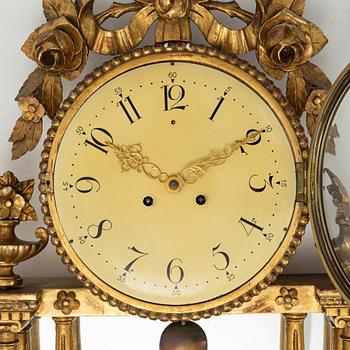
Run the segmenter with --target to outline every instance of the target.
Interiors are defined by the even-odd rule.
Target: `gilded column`
[[[34,318],[31,323],[32,327],[30,333],[30,339],[31,349],[29,350],[40,350],[40,328],[39,330],[40,323],[40,319],[38,318]]]
[[[31,324],[28,324],[22,331],[18,332],[17,337],[19,343],[18,346],[18,350],[30,350],[32,349],[30,335],[32,327]]]
[[[304,321],[307,315],[308,314],[283,314],[281,321],[281,343],[280,350],[305,350],[304,339]]]
[[[333,328],[330,322],[330,321],[326,315],[324,315],[324,335],[323,342],[324,340],[323,350],[332,350],[331,343],[331,341],[333,333]]]
[[[17,334],[13,332],[9,331],[0,331],[0,350],[19,350],[18,346],[19,342],[17,338]]]
[[[342,346],[341,350],[350,350],[350,324],[347,323],[347,326],[343,328],[342,335],[341,333]]]
[[[332,318],[325,315],[324,320],[324,350],[342,350],[342,341],[341,336],[343,331],[342,328],[337,328],[334,323]]]
[[[74,317],[53,317],[56,324],[56,350],[79,350],[81,349],[79,321]]]

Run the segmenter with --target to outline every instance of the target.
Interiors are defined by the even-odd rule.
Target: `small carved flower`
[[[320,51],[327,44],[327,39],[319,28],[296,14],[292,10],[284,9],[264,22],[259,31],[257,54],[259,62],[265,71],[277,79],[282,79],[286,72],[291,72],[308,61]]]
[[[12,187],[9,186],[0,188],[0,220],[9,219],[19,219],[21,212],[25,205],[25,201],[23,197],[18,194],[17,195],[15,191]]]
[[[305,108],[306,112],[311,115],[318,116],[322,108],[324,102],[328,94],[328,90],[314,90],[309,97]]]
[[[86,65],[88,50],[82,35],[77,27],[72,24],[67,18],[62,16],[46,23],[34,31],[29,37],[22,48],[23,52],[31,59],[37,62],[37,64],[48,72],[55,75],[63,75],[67,80],[72,80],[78,77]]]
[[[285,310],[291,310],[295,305],[296,307],[299,303],[298,296],[298,292],[295,288],[289,289],[288,289],[284,287],[280,289],[281,296],[277,297],[275,301],[277,305],[283,305],[285,309]]]
[[[189,0],[155,0],[154,5],[158,14],[160,18],[167,20],[171,20],[184,18],[188,16],[191,8],[191,1]]]
[[[63,314],[68,315],[74,310],[75,310],[79,309],[80,305],[80,301],[76,300],[76,293],[71,291],[70,292],[60,291],[57,295],[57,299],[54,304],[55,309],[60,310],[61,310]]]
[[[31,96],[26,96],[28,97],[20,97],[18,101],[22,114],[21,116],[24,121],[38,123],[45,114],[45,107],[35,98]]]
[[[2,176],[0,176],[0,220],[18,220],[22,221],[31,220],[38,220],[34,208],[28,203],[32,196],[34,184],[34,180],[30,180],[19,182],[17,178],[11,172],[7,172]]]
[[[321,110],[325,100],[328,94],[328,90],[314,90],[310,95],[308,99],[305,108],[306,113],[307,111],[307,123],[308,131],[312,137],[314,133],[316,128],[316,123]]]

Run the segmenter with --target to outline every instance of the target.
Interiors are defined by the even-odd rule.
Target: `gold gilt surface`
[[[15,290],[0,290],[0,303],[1,321],[8,321],[10,312],[14,315],[13,320],[22,317],[18,312],[27,313],[27,319],[35,316],[40,317],[47,316],[60,317],[67,316],[71,317],[82,316],[125,316],[125,313],[96,298],[75,279],[27,279],[21,289]],[[344,316],[349,316],[349,308],[347,304],[333,286],[327,275],[281,275],[270,287],[255,298],[239,307],[232,310],[228,314],[246,314],[265,313],[288,314],[319,313],[326,311],[328,316],[336,316],[340,313]],[[74,293],[74,301],[77,301],[79,306],[70,308],[68,312],[57,306],[57,301],[61,292]],[[284,289],[296,291],[298,303],[288,308],[288,298],[284,304],[279,301]]]
[[[308,158],[307,141],[299,120],[305,111],[307,129],[310,136],[314,134],[320,107],[332,84],[322,70],[309,61],[327,45],[327,39],[318,26],[303,18],[306,0],[255,0],[256,8],[254,13],[242,9],[236,1],[229,2],[186,0],[139,0],[128,3],[113,3],[110,8],[97,15],[93,13],[94,0],[43,0],[43,8],[47,22],[33,31],[22,47],[22,51],[38,65],[25,81],[16,98],[21,112],[9,140],[13,144],[12,157],[18,159],[36,147],[43,131],[43,116],[48,116],[52,121],[42,154],[40,181],[42,212],[58,254],[62,256],[62,260],[83,284],[101,299],[96,298],[85,289],[36,288],[35,297],[45,300],[53,302],[49,312],[77,314],[87,307],[92,307],[91,312],[98,313],[97,306],[118,314],[117,306],[123,311],[155,319],[172,320],[208,317],[226,312],[276,312],[285,313],[292,310],[298,313],[321,310],[315,283],[299,286],[288,283],[270,288],[269,292],[264,291],[271,282],[275,281],[299,245],[308,220],[308,211],[306,203],[299,208],[288,244],[282,247],[285,254],[275,256],[252,286],[247,284],[236,299],[229,297],[220,306],[209,304],[204,307],[189,309],[183,314],[158,312],[145,311],[143,305],[131,306],[103,292],[96,284],[85,278],[81,266],[76,266],[66,252],[57,236],[48,207],[48,198],[51,194],[51,174],[47,172],[49,154],[55,134],[61,120],[74,100],[82,93],[91,90],[96,78],[109,72],[122,61],[128,64],[142,55],[146,64],[148,55],[162,55],[163,59],[171,59],[171,52],[182,53],[184,57],[194,52],[203,56],[215,56],[245,72],[245,76],[260,94],[269,93],[291,121],[298,139],[293,141],[302,150],[299,177],[298,200],[306,202],[305,164]],[[123,55],[105,64],[84,79],[62,104],[63,98],[62,78],[73,80],[80,76],[87,63],[90,51],[107,55]],[[262,73],[235,56],[254,51],[261,67],[269,76],[281,80],[286,76],[287,92],[285,98]],[[219,11],[233,18],[238,18],[246,24],[242,29],[227,28],[213,15],[212,11]],[[115,20],[129,12],[135,13],[129,23],[120,29],[108,30],[102,25],[109,19]],[[191,44],[192,38],[191,23],[198,27],[210,47],[199,47]],[[142,43],[147,31],[156,22],[154,42],[159,45],[148,48],[133,50]],[[38,237],[42,242],[39,251],[44,247],[47,241],[46,231],[39,229]],[[7,213],[8,200],[0,201],[2,213]],[[170,41],[177,41],[182,43],[166,44]],[[8,215],[3,214],[0,220],[5,220]],[[261,292],[261,296],[250,301]],[[4,189],[1,196],[7,196]]]

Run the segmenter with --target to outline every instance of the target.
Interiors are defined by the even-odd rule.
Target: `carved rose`
[[[299,66],[303,65],[321,50],[327,44],[327,39],[318,27],[287,9],[283,9],[271,18],[267,19],[261,27],[259,33],[259,39],[257,51],[258,61],[266,72],[277,79],[282,79],[285,73],[293,71]]]
[[[45,114],[45,109],[43,105],[35,98],[30,96],[26,97],[20,97],[18,101],[19,106],[22,112],[21,116],[24,121],[38,123]]]
[[[55,75],[63,75],[67,80],[72,80],[79,76],[86,64],[87,60],[88,51],[83,38],[79,30],[65,17],[60,17],[41,26],[31,34],[23,46],[22,49],[29,58],[37,62],[37,64],[48,72]]]
[[[19,182],[17,178],[11,172],[7,172],[2,176],[0,176],[0,220],[19,220],[23,221],[30,220],[38,220],[34,208],[28,203],[32,196],[34,184],[34,180],[30,180]]]
[[[188,16],[191,8],[191,1],[189,0],[155,0],[154,5],[158,14],[160,18],[167,20],[172,20],[177,19],[184,18]]]

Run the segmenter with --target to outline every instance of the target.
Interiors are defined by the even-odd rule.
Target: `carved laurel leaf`
[[[24,207],[21,212],[19,219],[21,221],[27,221],[32,220],[37,221],[38,219],[35,209],[27,202],[26,203]]]
[[[331,87],[332,83],[331,82],[326,75],[319,67],[312,63],[310,62],[305,63],[301,68],[302,73],[310,88],[310,90],[321,89],[327,90]]]
[[[29,75],[27,79],[24,83],[15,99],[17,101],[18,101],[20,97],[24,97],[29,96],[31,95],[36,96],[40,89],[45,77],[46,73],[46,71],[38,67]]]
[[[75,23],[78,23],[77,12],[77,11],[72,1],[68,0],[43,0],[43,4],[44,14],[47,20],[50,21],[62,16],[64,16],[72,20],[74,24]]]
[[[289,73],[288,77],[287,86],[287,97],[289,101],[294,108],[298,116],[301,116],[304,112],[307,99],[306,82],[300,69],[297,69]]]
[[[47,114],[51,119],[55,116],[57,111],[59,108],[63,98],[63,88],[62,84],[61,77],[50,74],[46,74],[42,87],[41,101],[45,107]]]
[[[300,16],[302,16],[304,12],[305,8],[305,0],[273,0],[270,5],[268,9],[268,14],[267,12],[268,17],[272,17],[273,16],[279,12],[284,9],[288,9],[292,11],[296,14]]]
[[[30,201],[31,200],[34,189],[34,186],[35,182],[32,178],[31,180],[26,180],[18,183],[15,187],[15,189],[26,201]]]
[[[9,140],[11,142],[13,142],[12,155],[12,159],[17,159],[19,158],[29,151],[33,150],[36,146],[40,139],[42,132],[42,119],[38,123],[28,122],[23,120],[19,118],[16,123],[12,133]]]

